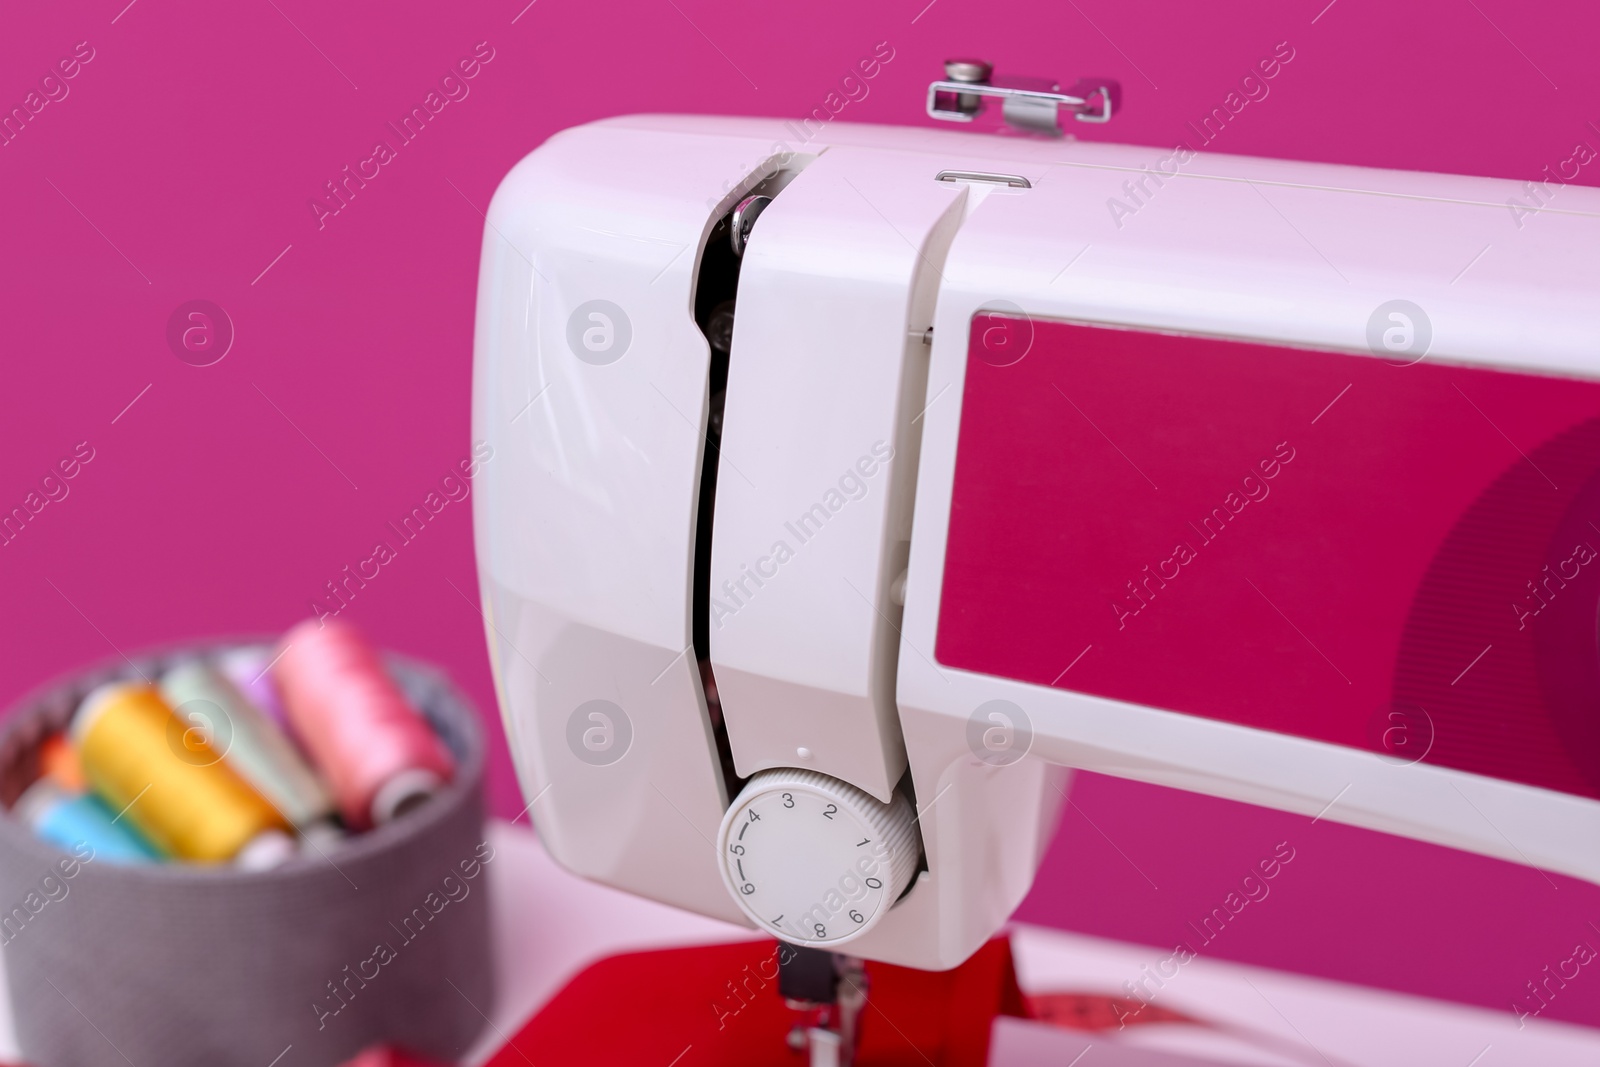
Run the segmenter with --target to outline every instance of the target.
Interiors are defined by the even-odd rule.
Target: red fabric
[[[347,1061],[342,1067],[445,1067],[435,1061],[415,1059],[408,1056],[404,1053],[381,1046],[376,1046],[364,1052],[351,1061]]]
[[[794,1067],[805,1062],[803,1053],[790,1050],[785,1039],[792,1026],[809,1015],[789,1009],[776,992],[776,941],[765,941],[628,954],[602,960],[580,973],[489,1062],[491,1067],[524,1067],[528,1064],[582,1063],[595,1067],[652,1063],[667,1067]],[[1009,941],[998,937],[956,970],[936,973],[868,963],[869,998],[861,1023],[861,1059],[878,1067],[977,1067],[986,1063],[991,1023],[996,1015],[1024,1015],[1025,1007],[1015,979]]]

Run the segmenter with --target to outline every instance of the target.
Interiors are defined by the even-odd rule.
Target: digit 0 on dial
[[[718,836],[723,878],[735,900],[757,925],[790,942],[833,946],[856,938],[875,925],[905,890],[916,870],[919,848],[911,805],[899,794],[887,805],[848,783],[813,771],[780,768],[754,775],[725,816]]]

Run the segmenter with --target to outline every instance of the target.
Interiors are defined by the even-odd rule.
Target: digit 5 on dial
[[[723,818],[718,841],[723,879],[740,906],[755,923],[787,941],[833,946],[855,939],[876,924],[908,886],[917,866],[918,849],[910,803],[898,793],[890,804],[882,803],[854,786],[813,771],[778,769],[755,775]]]

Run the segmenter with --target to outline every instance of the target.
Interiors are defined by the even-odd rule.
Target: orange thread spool
[[[215,863],[236,859],[251,866],[264,865],[251,857],[283,858],[286,825],[280,815],[232,770],[197,732],[186,728],[152,687],[126,682],[102,686],[84,699],[70,727],[88,780],[112,808],[131,821],[163,852],[191,861]]]
[[[69,793],[82,793],[87,791],[89,786],[76,750],[68,739],[62,734],[52,734],[41,744],[39,752],[41,771]]]

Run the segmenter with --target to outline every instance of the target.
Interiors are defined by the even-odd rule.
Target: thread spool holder
[[[972,122],[985,111],[987,99],[1000,99],[1005,123],[1020,131],[1051,136],[1061,136],[1060,115],[1064,111],[1080,122],[1099,124],[1108,123],[1121,106],[1119,82],[1101,78],[1081,78],[1065,91],[1054,79],[1019,76],[995,79],[992,64],[979,60],[950,60],[945,63],[946,78],[929,84],[926,108],[930,118],[955,122]]]

